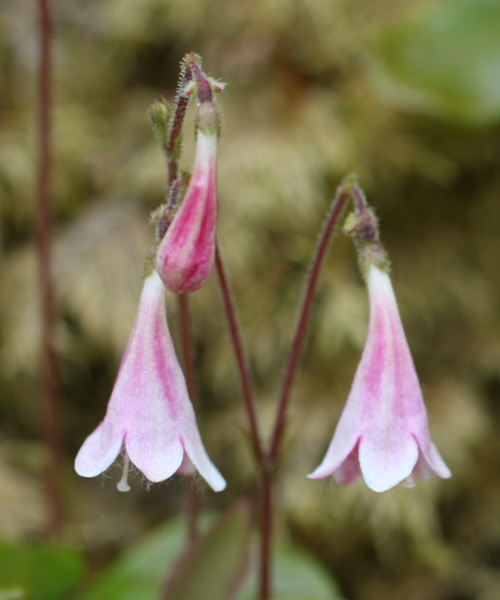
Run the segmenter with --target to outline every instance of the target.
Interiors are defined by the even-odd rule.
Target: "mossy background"
[[[330,571],[348,600],[493,600],[500,597],[500,296],[499,259],[500,53],[498,1],[486,0],[238,0],[72,0],[52,3],[55,53],[54,110],[55,167],[53,192],[57,318],[56,342],[63,409],[67,540],[84,549],[96,570],[161,520],[183,509],[186,488],[180,478],[147,489],[137,474],[131,494],[116,493],[117,467],[98,480],[84,480],[73,474],[72,461],[81,443],[102,418],[134,316],[141,285],[142,263],[152,235],[147,216],[165,197],[165,166],[145,113],[159,94],[173,99],[181,56],[192,51],[202,54],[205,70],[229,84],[220,97],[224,118],[219,161],[219,239],[231,277],[259,400],[262,429],[269,432],[307,266],[334,190],[343,176],[354,170],[381,220],[382,238],[393,261],[393,282],[427,404],[432,435],[454,477],[376,495],[360,483],[346,489],[304,479],[322,457],[346,399],[365,337],[368,306],[350,240],[337,236],[323,273],[308,341],[293,396],[277,489],[277,537],[309,548]],[[7,539],[32,540],[42,536],[45,514],[41,472],[47,456],[41,443],[38,382],[39,322],[34,236],[35,226],[37,13],[31,0],[2,0],[0,14],[0,534]],[[257,485],[240,393],[215,278],[192,297],[201,403],[200,425],[207,450],[228,481],[228,491],[216,496],[207,490],[204,504],[220,510]],[[182,165],[188,168],[193,154],[193,124],[187,120]],[[172,297],[168,303],[170,327],[176,330],[176,305]]]

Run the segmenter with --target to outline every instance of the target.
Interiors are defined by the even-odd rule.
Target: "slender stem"
[[[266,461],[257,421],[254,394],[248,364],[246,359],[241,335],[236,315],[236,311],[224,266],[221,257],[219,249],[217,245],[215,255],[216,269],[222,295],[224,308],[228,324],[230,336],[235,354],[240,379],[244,402],[246,409],[250,427],[250,433],[253,450],[259,465],[264,468],[266,467]]]
[[[269,453],[269,461],[274,464],[279,451],[279,447],[284,429],[286,412],[289,402],[291,389],[297,369],[303,345],[307,331],[308,322],[322,265],[335,227],[339,221],[348,198],[352,183],[347,177],[339,187],[322,231],[311,265],[294,337],[290,349],[272,436]]]
[[[38,151],[39,155],[37,185],[37,250],[40,292],[41,342],[40,387],[43,437],[48,450],[48,464],[46,468],[45,478],[48,512],[47,530],[49,535],[54,536],[61,532],[63,523],[63,508],[61,482],[61,444],[59,392],[56,361],[54,349],[54,327],[55,323],[54,304],[54,292],[52,272],[52,225],[51,220],[52,134],[52,54],[51,37],[52,31],[50,5],[50,0],[39,0],[40,55],[38,77],[39,94],[38,115]]]
[[[189,487],[187,512],[188,524],[188,540],[191,545],[198,537],[200,532],[199,527],[199,521],[202,505],[202,495],[196,475],[192,475],[188,480]]]
[[[364,193],[362,189],[357,184],[355,180],[353,180],[353,184],[350,191],[351,191],[352,198],[354,202],[357,212],[360,213],[364,212],[368,208],[368,204]]]
[[[191,322],[191,318],[189,306],[189,297],[185,294],[177,294],[177,299],[179,323],[182,363],[189,395],[194,408],[197,408],[198,401],[197,396],[197,391],[195,377],[193,340]]]
[[[168,182],[167,189],[169,189],[178,176],[178,161],[180,152],[181,132],[189,100],[189,96],[184,93],[184,88],[193,78],[193,70],[199,73],[199,66],[198,64],[201,60],[199,56],[195,54],[187,54],[182,63],[181,74],[175,104],[175,108],[168,139],[165,150],[166,150],[168,165]]]
[[[187,386],[190,399],[196,412],[198,405],[198,398],[195,374],[194,347],[191,322],[191,317],[189,307],[189,297],[185,294],[178,294],[177,298],[180,332],[180,339],[182,362]],[[189,480],[188,502],[187,507],[188,529],[189,542],[193,542],[198,536],[198,529],[199,515],[201,507],[201,499],[200,490],[193,476]]]
[[[268,600],[271,596],[272,583],[271,578],[272,555],[271,552],[272,528],[272,503],[273,473],[269,471],[263,470],[261,479],[260,502],[260,559],[259,596],[259,600]]]

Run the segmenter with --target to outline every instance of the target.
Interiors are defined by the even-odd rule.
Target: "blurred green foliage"
[[[258,563],[256,537],[250,546],[247,508],[239,506],[216,522],[204,516],[203,521],[212,523],[195,543],[179,557],[179,549],[184,546],[185,526],[181,519],[173,520],[158,528],[129,550],[104,572],[100,575],[99,579],[84,595],[84,600],[157,600],[161,588],[170,600],[227,599],[244,600],[254,600],[257,588]],[[277,599],[300,599],[308,595],[314,600],[332,600],[339,599],[331,579],[321,567],[306,553],[294,547],[282,546],[276,548],[273,572],[275,595]]]
[[[7,600],[57,600],[68,597],[68,593],[74,590],[81,581],[84,573],[84,562],[80,553],[71,548],[50,544],[18,544],[10,542],[0,541],[0,598]]]
[[[407,108],[414,108],[468,125],[486,125],[500,122],[500,4],[495,0],[450,0],[427,7],[406,23],[395,25],[382,33],[378,48],[379,68],[375,70],[381,87],[385,88],[385,98],[393,104]]]

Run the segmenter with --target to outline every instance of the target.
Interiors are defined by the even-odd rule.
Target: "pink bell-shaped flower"
[[[128,491],[127,474],[130,460],[152,483],[165,480],[177,472],[184,473],[192,471],[194,466],[215,492],[223,490],[227,484],[210,460],[203,446],[197,426],[194,411],[189,399],[184,376],[178,362],[166,320],[164,286],[155,270],[145,280],[134,326],[123,357],[104,420],[85,441],[76,458],[75,467],[78,474],[85,477],[97,476],[108,468],[115,460],[123,447],[125,453],[124,474],[118,486],[121,491]]]
[[[165,286],[169,291],[180,294],[194,292],[203,286],[211,273],[214,264],[217,211],[216,170],[217,131],[202,131],[200,127],[197,132],[195,163],[187,190],[180,206],[158,247],[157,256],[157,270]]]
[[[432,473],[445,479],[452,475],[430,438],[426,411],[420,386],[404,332],[391,282],[388,274],[372,264],[368,271],[367,282],[370,304],[370,314],[368,336],[347,402],[327,452],[321,464],[308,478],[319,479],[331,476],[341,485],[348,485],[362,475],[368,487],[377,492],[383,492],[402,482],[409,486],[413,485],[412,475],[424,479],[430,477]]]

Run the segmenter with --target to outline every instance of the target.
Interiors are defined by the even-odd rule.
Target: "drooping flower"
[[[85,441],[74,461],[77,473],[85,477],[93,477],[105,471],[115,460],[123,448],[125,453],[124,474],[117,488],[123,491],[128,491],[127,473],[130,460],[152,483],[165,480],[177,472],[186,473],[195,468],[216,492],[225,488],[225,481],[208,457],[200,437],[193,408],[189,399],[185,379],[177,359],[167,324],[165,306],[165,289],[155,270],[145,280],[134,326],[123,357],[104,420]]]
[[[159,245],[157,253],[157,269],[166,288],[175,293],[188,293],[196,291],[204,285],[210,274],[214,264],[217,209],[216,170],[217,132],[197,129],[195,163],[188,187],[180,207]]]
[[[368,269],[367,282],[370,305],[370,315],[367,339],[348,399],[327,452],[321,464],[309,477],[317,480],[331,476],[341,485],[348,485],[362,475],[368,487],[377,492],[386,491],[401,482],[413,485],[412,475],[422,479],[430,477],[432,473],[445,479],[452,475],[430,438],[427,415],[419,382],[400,318],[396,301],[389,275],[373,264]]]

